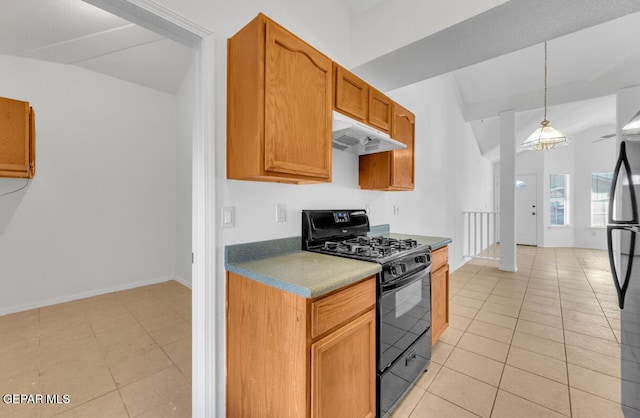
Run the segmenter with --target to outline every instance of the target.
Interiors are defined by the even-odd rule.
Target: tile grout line
[[[567,392],[569,404],[569,416],[573,418],[573,411],[571,397],[571,390],[569,374],[569,362],[567,349],[565,329],[564,319],[563,300],[562,293],[560,287],[560,276],[558,270],[558,263],[557,254],[555,250],[554,250],[556,261],[556,274],[558,282],[558,289],[560,305],[561,320],[562,322],[563,344],[565,355],[565,363],[567,382]]]
[[[501,280],[501,278],[496,281],[496,282],[493,286],[485,299],[482,304],[478,309],[476,313],[467,327],[467,328],[456,342],[452,350],[447,358],[444,363],[448,361],[450,357],[452,352],[458,347],[458,344],[463,335],[468,332],[468,329],[472,322],[475,321],[477,316],[482,309],[482,307],[486,304],[489,297],[498,284]],[[490,416],[492,415],[496,400],[500,389],[499,388],[500,380],[496,389],[496,394],[495,394],[489,415]],[[474,277],[478,275],[478,273],[482,271],[482,268],[471,277],[471,279],[461,288],[464,289],[466,285],[472,282]],[[466,373],[458,372],[468,377],[472,378],[481,382],[486,383],[474,377],[464,374]],[[502,373],[503,375],[506,363],[503,362],[503,366],[501,374],[500,381],[502,378]],[[453,404],[463,409],[468,411],[468,410],[459,405]],[[486,263],[483,267],[484,268],[489,263]],[[473,335],[478,335],[471,332],[469,332]],[[512,332],[511,339],[514,337]],[[445,364],[441,365],[444,369]],[[466,351],[462,348],[459,349]],[[474,415],[478,415],[475,412]],[[506,357],[504,361],[506,362]],[[454,369],[449,369],[452,370]],[[489,385],[492,386],[494,385]]]
[[[93,326],[93,324],[89,324],[93,334],[95,340],[99,347],[100,352],[106,365],[108,369],[115,386],[115,390],[117,391],[120,401],[125,409],[125,411],[129,418],[131,418],[131,414],[128,409],[126,403],[125,403],[114,375],[110,365],[106,357],[106,353],[100,345],[98,341],[96,332]],[[123,302],[117,301],[128,311],[130,315],[131,313],[127,306]],[[112,292],[113,297],[117,298],[116,293],[118,292]],[[85,309],[83,304],[83,310]]]
[[[511,349],[513,340],[517,327],[518,322],[519,322],[523,304],[524,304],[524,299],[529,286],[529,282],[531,278],[531,269],[527,278],[524,295],[519,308],[518,313],[518,317],[516,318],[516,322],[508,347],[499,381],[495,397],[492,406],[490,416],[493,414],[497,400],[497,397],[501,389],[501,385],[504,374]],[[535,255],[534,257],[534,263],[535,261]]]

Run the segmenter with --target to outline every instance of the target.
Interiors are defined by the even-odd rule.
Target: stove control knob
[[[397,263],[399,264],[395,264],[390,267],[391,271],[391,272],[394,276],[398,276],[407,272],[407,265],[404,263]]]
[[[427,262],[427,256],[425,255],[419,255],[415,257],[415,262],[418,264],[426,264]]]

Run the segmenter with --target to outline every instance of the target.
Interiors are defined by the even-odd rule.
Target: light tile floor
[[[174,281],[161,283],[103,295],[0,317],[0,396],[7,394],[68,394],[71,402],[55,404],[7,404],[0,399],[0,417],[89,417],[93,418],[160,417],[191,417],[191,290]]]
[[[450,326],[433,348],[431,366],[393,414],[393,418],[412,417],[456,418],[461,417],[524,418],[538,417],[621,418],[620,397],[620,325],[616,294],[609,271],[607,253],[603,251],[568,248],[552,248],[518,247],[518,271],[514,273],[498,271],[496,261],[472,260],[450,276]],[[627,417],[640,417],[640,410],[627,410]]]
[[[608,267],[606,252],[580,249],[539,249],[532,247],[518,247],[518,273],[500,272],[494,262],[471,261],[450,276],[451,307],[450,326],[434,347],[431,366],[394,413],[394,417],[492,417],[496,418],[539,417],[586,417],[613,418],[622,417],[619,405],[620,378],[619,313]],[[0,317],[0,394],[69,394],[71,403],[52,405],[12,405],[0,401],[0,417],[190,417],[191,409],[191,291],[176,282],[162,283]]]

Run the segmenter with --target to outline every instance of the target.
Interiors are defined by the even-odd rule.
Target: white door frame
[[[216,302],[215,278],[216,266],[215,179],[214,86],[215,35],[205,28],[151,0],[83,0],[113,14],[181,43],[193,49],[195,74],[194,89],[192,144],[192,249],[194,256],[192,271],[192,417],[214,417],[218,391],[216,385],[216,326],[215,322]]]

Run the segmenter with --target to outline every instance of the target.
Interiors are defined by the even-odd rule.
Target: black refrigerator
[[[640,195],[640,141],[621,141],[619,155],[614,171],[610,195],[607,234],[609,258],[614,285],[618,294],[621,330],[620,334],[621,354],[621,405],[625,418],[640,417],[640,242],[637,242],[637,236],[640,231],[640,224],[637,199]]]

